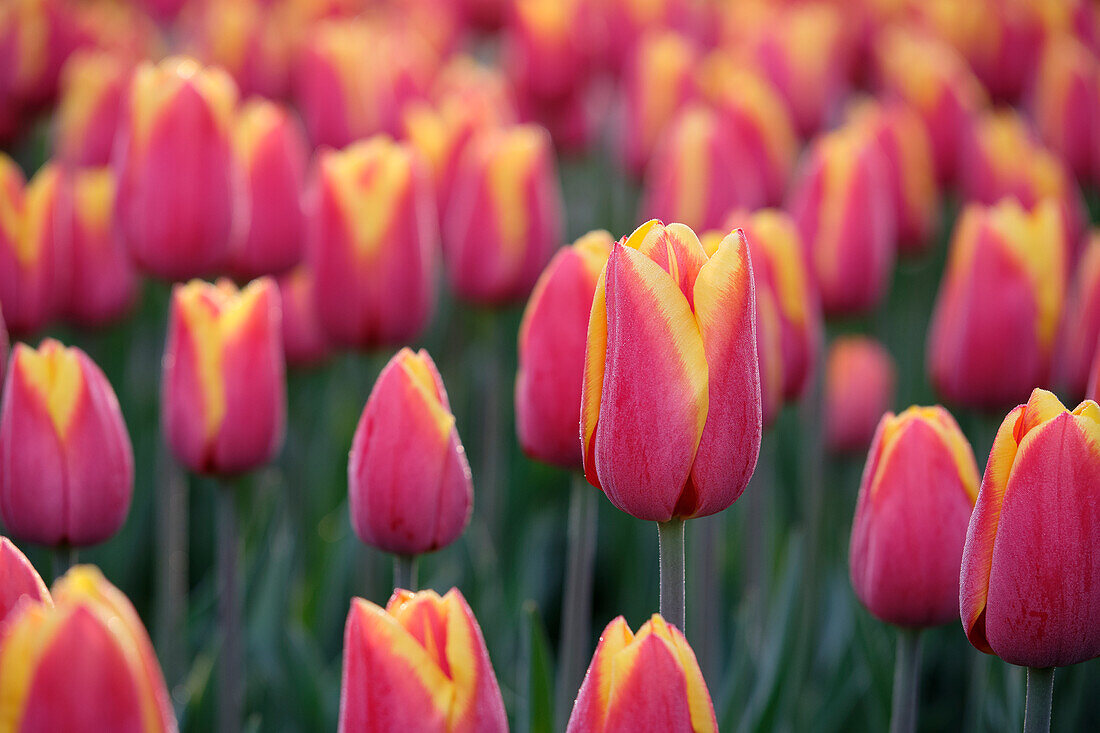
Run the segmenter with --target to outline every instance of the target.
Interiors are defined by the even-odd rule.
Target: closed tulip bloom
[[[718,728],[709,692],[693,651],[679,629],[668,624],[659,614],[655,614],[634,634],[621,615],[613,620],[603,631],[579,692],[567,728],[568,733],[626,733],[636,731],[690,731],[700,733],[716,732]]]
[[[305,228],[302,201],[305,173],[309,153],[303,132],[289,112],[275,103],[255,98],[242,105],[236,116],[234,127],[234,144],[247,181],[250,204],[249,224],[243,238],[234,244],[229,256],[228,268],[238,279],[245,280],[265,274],[276,274],[291,268],[303,258]]]
[[[569,469],[580,469],[582,464],[578,432],[577,406],[581,398],[587,330],[593,296],[613,243],[611,235],[603,230],[590,232],[557,252],[537,282],[525,310],[519,331],[518,368],[515,389],[516,428],[520,444],[528,456]]]
[[[114,165],[118,179],[117,224],[132,257],[141,269],[154,276],[171,280],[184,279],[213,271],[224,263],[235,225],[234,217],[244,216],[239,199],[241,192],[230,138],[237,91],[232,79],[221,69],[201,66],[189,58],[171,57],[156,65],[146,62],[136,69],[124,108]]]
[[[1064,317],[1061,327],[1056,368],[1059,383],[1075,396],[1083,395],[1088,384],[1093,355],[1100,338],[1100,230],[1093,230],[1089,236],[1081,257],[1076,266],[1066,305]]]
[[[811,149],[803,170],[791,193],[789,209],[799,228],[826,316],[869,312],[880,303],[889,289],[896,255],[896,217],[889,187],[888,163],[876,139],[860,128],[851,126],[821,136]]]
[[[897,377],[896,363],[885,347],[873,339],[862,336],[841,336],[834,341],[827,354],[825,369],[825,422],[826,446],[833,452],[863,452],[871,442],[881,416],[889,410],[894,402]]]
[[[999,408],[1018,400],[1049,379],[1052,354],[1064,302],[1067,247],[1056,205],[1048,200],[1029,213],[1009,198],[990,208],[970,204],[961,214],[953,234],[949,258],[932,317],[928,339],[928,368],[932,383],[945,399],[958,404],[983,408]]]
[[[56,157],[67,164],[81,166],[103,166],[110,163],[124,93],[129,81],[131,70],[129,62],[117,54],[98,51],[94,52],[79,52],[70,57],[63,68],[61,80],[61,92],[54,132],[54,148]]]
[[[100,368],[81,350],[47,338],[37,350],[17,343],[6,378],[0,417],[0,517],[14,537],[39,544],[84,546],[101,543],[116,533],[127,517],[133,489],[134,471],[132,445],[114,392]]]
[[[434,551],[455,541],[467,525],[472,507],[472,484],[470,471],[440,375],[427,352],[404,348],[394,356],[380,374],[365,407],[354,436],[348,464],[349,506],[354,529],[363,542],[393,554],[412,555]]]
[[[402,729],[436,733],[502,733],[508,730],[502,697],[478,622],[462,594],[454,588],[441,597],[430,589],[416,593],[397,589],[384,608],[358,597],[352,601],[345,629],[339,723],[339,733],[381,733]]]
[[[256,94],[274,98],[282,97],[287,92],[292,41],[292,33],[283,27],[289,12],[278,4],[260,0],[199,0],[187,4],[177,24],[185,47],[204,62],[225,69],[234,79],[244,94]]]
[[[594,41],[593,15],[590,0],[515,0],[504,37],[504,63],[522,105],[557,101],[571,96],[576,89],[585,85],[592,72],[598,46]]]
[[[1045,143],[1062,158],[1079,180],[1096,180],[1100,173],[1094,169],[1095,150],[1100,144],[1100,67],[1095,56],[1075,38],[1067,34],[1050,40],[1045,45],[1031,93],[1031,112],[1039,133]]]
[[[852,530],[848,561],[852,584],[861,603],[876,617],[890,624],[918,628],[943,624],[957,618],[960,559],[971,512],[978,493],[979,475],[971,447],[952,416],[943,407],[911,407],[899,415],[886,412],[879,424],[865,465]]]
[[[444,223],[444,257],[450,286],[459,297],[477,303],[500,304],[525,298],[561,240],[564,212],[550,138],[543,128],[532,125],[518,125],[485,131],[471,141],[460,163],[455,182],[455,193]]]
[[[0,639],[0,722],[5,730],[33,733],[64,730],[73,733],[92,733],[109,730],[149,733],[174,733],[177,729],[172,706],[153,647],[137,613],[125,595],[107,581],[96,567],[84,565],[74,567],[53,585],[53,605],[27,604],[10,619]]]
[[[434,310],[438,227],[431,200],[430,185],[421,159],[408,147],[381,134],[340,151],[320,152],[307,202],[308,261],[316,280],[317,309],[324,329],[335,344],[364,348],[409,342],[425,328]]]
[[[40,576],[22,552],[6,537],[0,537],[0,633],[2,633],[3,624],[9,615],[19,607],[21,603],[33,602],[51,605],[52,601],[49,593]]]
[[[289,366],[309,366],[323,361],[331,351],[329,341],[318,316],[315,289],[315,279],[307,265],[301,265],[277,278],[282,308],[282,337],[286,361]]]
[[[0,82],[0,107],[38,106],[49,101],[56,93],[60,68],[72,45],[68,17],[71,11],[66,4],[57,0],[13,0],[0,7]]]
[[[756,465],[762,431],[760,384],[755,327],[755,295],[748,246],[741,231],[731,232],[709,254],[688,226],[653,221],[643,224],[631,236],[615,244],[596,289],[589,322],[581,412],[584,472],[590,483],[602,489],[614,506],[640,519],[658,521],[711,515],[728,507],[741,495]]]
[[[1100,407],[1088,399],[1070,413],[1052,393],[1036,388],[1027,403],[1010,411],[997,433],[966,538],[961,570],[960,609],[963,626],[973,646],[1013,664],[1037,668],[1072,665],[1100,656],[1100,588],[1092,583],[1100,571],[1100,557],[1090,550],[1100,544],[1100,526],[1092,509],[1100,464]]]
[[[0,385],[2,385],[6,371],[9,355],[10,344],[9,337],[3,315],[2,308],[0,308]]]
[[[162,427],[167,443],[182,464],[196,473],[227,475],[248,471],[269,461],[283,445],[286,406],[283,350],[281,334],[281,310],[276,284],[269,278],[260,278],[239,291],[228,279],[214,284],[196,280],[173,288],[161,387]]]

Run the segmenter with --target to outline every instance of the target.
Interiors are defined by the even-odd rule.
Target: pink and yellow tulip
[[[72,47],[73,40],[66,3],[56,0],[13,0],[0,6],[0,108],[11,109],[27,106],[34,107],[48,102],[56,92],[61,65]]]
[[[1081,257],[1078,261],[1066,304],[1064,318],[1061,326],[1056,371],[1059,383],[1075,396],[1083,395],[1088,384],[1093,355],[1100,340],[1100,230],[1093,230],[1089,236]]]
[[[132,71],[128,61],[116,54],[99,51],[77,53],[69,58],[62,70],[60,98],[54,132],[54,148],[56,157],[67,164],[81,166],[102,166],[110,164],[124,94]]]
[[[1100,63],[1090,50],[1070,35],[1061,35],[1045,43],[1035,82],[1030,97],[1032,118],[1043,141],[1063,159],[1079,180],[1100,180],[1100,171],[1096,167],[1097,149],[1100,145]]]
[[[331,346],[319,318],[315,288],[315,278],[307,265],[301,265],[277,277],[282,307],[282,337],[287,366],[309,366],[324,360],[330,354]]]
[[[38,573],[25,556],[7,537],[0,537],[0,636],[2,632],[4,621],[25,603],[39,603],[49,606],[52,602],[49,592]]]
[[[826,447],[835,453],[863,452],[872,441],[879,419],[893,406],[897,380],[897,369],[893,358],[883,345],[871,338],[862,336],[840,336],[832,343],[827,354],[824,379],[825,431]]]
[[[289,3],[264,0],[191,0],[185,7],[177,25],[185,47],[205,63],[223,68],[231,75],[245,95],[256,94],[279,99],[287,92],[294,29],[287,28]]]

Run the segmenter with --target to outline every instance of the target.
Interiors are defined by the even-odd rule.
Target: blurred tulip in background
[[[1067,34],[1049,40],[1044,46],[1036,77],[1030,95],[1031,113],[1040,136],[1051,149],[1059,155],[1080,181],[1100,181],[1100,170],[1096,165],[1100,158],[1096,152],[1100,145],[1100,66],[1095,55],[1078,40]]]
[[[838,337],[831,343],[826,359],[824,379],[824,416],[826,444],[832,452],[864,452],[872,441],[879,418],[893,407],[897,383],[897,367],[889,351],[880,343],[869,337],[852,335]]]
[[[277,277],[282,309],[282,338],[287,365],[292,367],[313,365],[322,361],[329,355],[331,348],[317,311],[314,276],[306,265],[301,265]]]
[[[1055,371],[1058,377],[1057,382],[1076,398],[1084,395],[1089,379],[1091,362],[1100,338],[1100,230],[1093,230],[1089,234],[1073,276],[1070,286],[1060,332]]]
[[[56,157],[65,163],[78,166],[104,166],[110,163],[118,126],[123,96],[128,85],[132,69],[128,61],[116,54],[100,51],[78,53],[71,55],[62,70],[60,97],[54,131],[54,148]]]

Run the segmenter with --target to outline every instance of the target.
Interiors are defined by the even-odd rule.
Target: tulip
[[[9,353],[10,342],[5,322],[3,316],[2,308],[0,308],[0,388],[2,388],[3,381],[5,376]]]
[[[1067,247],[1055,203],[1047,201],[1028,213],[1010,198],[990,208],[972,204],[963,211],[955,227],[947,267],[935,305],[928,337],[928,368],[932,383],[941,395],[952,402],[973,407],[994,408],[1009,404],[1048,380],[1053,349],[1063,307]]]
[[[877,141],[862,129],[850,126],[821,136],[813,146],[803,170],[791,193],[789,209],[802,234],[809,264],[814,275],[826,316],[867,312],[880,303],[889,289],[896,253],[896,218],[890,191],[888,164]]]
[[[432,590],[415,593],[398,589],[384,609],[359,597],[352,600],[345,631],[338,731],[342,733],[370,733],[406,729],[434,733],[490,733],[508,730],[504,705],[480,628],[463,595],[455,588],[441,597]]]
[[[118,180],[117,225],[138,267],[156,277],[173,280],[188,278],[214,270],[225,262],[236,218],[243,224],[239,188],[230,137],[237,92],[231,77],[216,67],[203,68],[191,58],[171,57],[155,65],[145,62],[135,72],[124,107],[114,163]]]
[[[834,341],[827,355],[825,369],[825,429],[827,446],[834,452],[857,452],[865,450],[871,442],[880,417],[889,410],[894,400],[897,377],[894,360],[884,346],[870,338],[861,336],[841,336]]]
[[[1100,230],[1093,230],[1090,234],[1082,255],[1076,266],[1072,284],[1066,302],[1065,315],[1060,331],[1057,367],[1058,381],[1071,393],[1076,396],[1084,394],[1088,383],[1093,355],[1100,338]]]
[[[315,279],[308,267],[301,265],[277,278],[282,308],[282,337],[286,361],[289,366],[309,366],[324,360],[330,352],[330,345],[321,324],[317,309],[315,291]]]
[[[64,163],[80,166],[103,166],[109,164],[118,125],[123,95],[128,83],[131,71],[128,63],[116,54],[101,52],[83,52],[72,55],[63,68],[61,80],[61,94],[57,115],[54,140],[55,155]]]
[[[47,338],[37,350],[18,343],[6,376],[0,418],[0,517],[12,535],[31,542],[57,546],[86,546],[103,542],[117,532],[127,516],[133,489],[134,470],[132,446],[114,391],[99,367],[81,350]]]
[[[251,215],[247,232],[240,242],[235,242],[229,257],[228,269],[242,281],[265,274],[282,272],[292,267],[302,259],[305,224],[301,201],[308,155],[307,142],[299,126],[286,110],[272,102],[256,99],[245,103],[237,113],[233,137],[236,150],[247,179]]]
[[[616,618],[604,629],[578,695],[567,729],[568,733],[610,733],[653,730],[706,732],[718,730],[710,695],[694,653],[681,631],[655,613],[634,635],[621,615]]]
[[[24,731],[68,731],[72,733],[92,733],[106,730],[172,733],[177,729],[172,707],[153,647],[139,617],[129,600],[93,566],[76,566],[53,585],[53,605],[27,604],[11,618],[0,639],[0,717],[6,729]]]
[[[2,634],[3,625],[8,616],[18,609],[21,603],[33,602],[50,606],[52,602],[50,595],[40,576],[22,552],[6,537],[0,537],[0,634]]]
[[[431,203],[429,184],[421,159],[406,146],[381,135],[354,144],[341,151],[323,151],[319,157],[307,202],[308,260],[316,280],[316,304],[322,325],[333,343],[346,346],[371,347],[382,344],[400,344],[416,338],[429,321],[435,305],[434,287],[438,230]]]
[[[0,82],[0,108],[42,105],[55,94],[61,66],[72,45],[71,30],[68,21],[69,6],[59,0],[11,0],[0,7]]]
[[[280,305],[275,282],[263,277],[238,290],[229,280],[219,280],[216,285],[196,280],[173,287],[161,389],[162,429],[168,444],[180,462],[195,473],[229,475],[246,472],[270,460],[281,447],[284,435],[285,405],[284,359],[282,350]]]
[[[1096,179],[1100,172],[1094,169],[1094,152],[1100,145],[1100,67],[1095,56],[1084,46],[1071,36],[1065,35],[1051,40],[1045,44],[1031,94],[1031,112],[1039,133],[1045,143],[1062,158],[1079,180]]]
[[[479,303],[497,304],[525,298],[560,241],[564,212],[550,138],[544,129],[531,125],[517,125],[506,128],[485,130],[469,143],[456,174],[453,197],[444,226],[444,258],[451,287],[460,298]]]

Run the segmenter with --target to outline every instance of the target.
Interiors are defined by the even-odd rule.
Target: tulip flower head
[[[2,308],[0,308],[0,385],[2,385],[6,371],[9,356],[10,344],[9,337],[3,315]]]
[[[54,146],[58,158],[69,164],[83,166],[104,166],[110,163],[124,93],[129,81],[131,70],[128,62],[116,54],[101,52],[82,52],[72,55],[63,68],[61,97],[58,107]]]
[[[339,727],[340,733],[379,733],[404,729],[435,733],[501,733],[508,730],[503,701],[479,625],[462,594],[455,588],[441,597],[431,590],[416,593],[397,589],[384,609],[362,598],[353,599],[345,627]]]
[[[583,466],[588,481],[602,490],[616,507],[638,518],[655,521],[706,516],[725,509],[741,495],[755,467],[762,433],[760,380],[755,329],[755,293],[748,246],[740,230],[730,233],[709,253],[692,230],[682,224],[666,225],[653,219],[614,245],[596,289],[588,329],[581,411]]]
[[[973,646],[1013,664],[1039,668],[1071,665],[1100,656],[1100,586],[1093,584],[1100,575],[1100,556],[1090,550],[1100,544],[1100,526],[1093,510],[1100,467],[1100,406],[1088,399],[1069,412],[1052,393],[1037,388],[1026,403],[1009,412],[996,436],[967,533],[960,580],[960,609],[963,626]]]
[[[197,280],[175,286],[173,290],[161,388],[162,430],[178,461],[196,473],[224,475],[249,471],[271,459],[280,448],[284,439],[285,405],[284,359],[281,332],[281,309],[276,284],[269,278],[260,278],[240,290],[224,278],[213,284]]]
[[[693,651],[682,633],[655,613],[634,635],[623,618],[618,616],[604,629],[577,697],[567,729],[568,733],[621,733],[656,730],[710,733],[718,730],[710,695]]]
[[[891,408],[894,400],[897,378],[897,370],[893,358],[883,345],[871,338],[860,336],[843,336],[837,338],[830,347],[826,358],[825,373],[825,421],[826,443],[829,449],[835,452],[862,452],[870,444],[881,416]]]
[[[330,352],[330,344],[321,324],[317,311],[315,291],[315,278],[307,266],[301,265],[277,278],[282,308],[282,337],[287,365],[292,366],[308,366],[322,361]]]
[[[979,484],[978,470],[970,445],[950,414],[943,407],[911,407],[899,415],[887,413],[880,422],[865,466],[853,524],[849,555],[851,578],[857,597],[874,616],[891,624],[917,628],[947,623],[958,615],[958,579],[963,543]]]
[[[1093,230],[1089,236],[1082,255],[1076,265],[1072,284],[1066,302],[1065,314],[1061,328],[1057,365],[1058,381],[1074,396],[1083,395],[1088,384],[1093,355],[1100,338],[1100,230]]]
[[[21,603],[31,602],[52,605],[50,594],[38,573],[25,556],[7,537],[0,537],[0,635],[5,619],[19,608]]]
[[[1095,152],[1100,145],[1100,63],[1089,49],[1067,33],[1047,42],[1044,46],[1031,96],[1032,117],[1044,142],[1060,155],[1079,180],[1096,180],[1100,173],[1094,166]]]
[[[100,368],[82,351],[47,338],[37,350],[17,343],[6,378],[0,415],[0,517],[13,536],[39,544],[85,546],[103,542],[117,532],[127,516],[133,489],[134,470],[132,446],[115,394]]]

